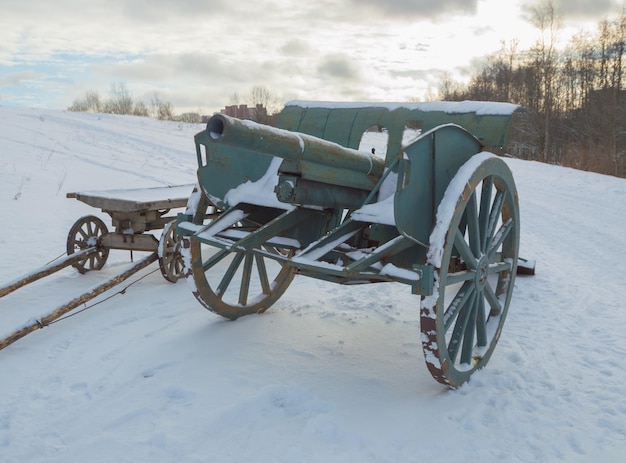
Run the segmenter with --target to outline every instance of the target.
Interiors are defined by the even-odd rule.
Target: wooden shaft
[[[88,257],[88,255],[96,251],[96,247],[90,247],[75,253],[66,256],[60,260],[42,267],[29,274],[23,276],[18,279],[8,283],[0,287],[0,298],[26,285],[51,274],[84,259]]]
[[[1,350],[30,333],[46,326],[77,307],[122,282],[143,268],[156,261],[158,257],[157,253],[155,252],[136,263],[130,268],[89,291],[75,298],[69,302],[59,307],[44,317],[16,331],[9,336],[0,341],[0,350]]]

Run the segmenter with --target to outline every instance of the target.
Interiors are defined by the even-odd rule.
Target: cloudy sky
[[[3,0],[0,18],[0,105],[64,109],[88,90],[95,90],[106,99],[113,83],[124,83],[135,98],[149,104],[154,92],[173,105],[176,113],[191,111],[211,113],[230,103],[233,93],[244,94],[254,86],[265,86],[284,101],[289,99],[395,101],[419,100],[436,91],[443,70],[459,77],[475,59],[498,50],[504,40],[520,39],[520,48],[525,49],[538,38],[538,31],[526,20],[528,7],[534,0],[53,0]],[[564,25],[571,31],[590,26],[593,31],[599,19],[618,16],[625,0],[560,0],[559,6]]]

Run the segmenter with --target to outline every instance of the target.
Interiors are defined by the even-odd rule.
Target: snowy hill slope
[[[623,264],[626,260],[626,180],[519,160],[508,160],[519,189],[522,226],[521,255],[538,259],[536,277],[518,277],[504,332],[489,365],[458,391],[448,391],[433,381],[424,365],[419,338],[419,302],[405,286],[388,284],[345,287],[297,277],[284,296],[265,314],[228,322],[201,308],[184,282],[167,284],[153,265],[140,274],[147,276],[119,294],[86,311],[33,334],[0,351],[0,460],[4,462],[241,462],[346,462],[553,461],[623,461],[626,456],[626,290]],[[192,135],[203,127],[148,119],[0,107],[0,282],[7,282],[63,253],[69,227],[83,214],[101,215],[100,211],[65,196],[66,192],[194,183],[196,164]],[[104,270],[81,275],[70,268],[0,299],[0,337],[34,317],[38,317],[128,266],[128,252],[112,252]]]

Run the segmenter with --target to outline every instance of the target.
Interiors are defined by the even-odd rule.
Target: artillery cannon
[[[397,282],[407,284],[420,299],[421,339],[428,369],[437,381],[456,388],[488,362],[502,330],[514,286],[520,236],[518,198],[513,176],[503,160],[485,151],[487,147],[505,148],[510,122],[518,107],[507,103],[453,102],[399,104],[290,102],[280,114],[275,128],[218,114],[209,120],[206,129],[195,135],[199,183],[178,221],[177,233],[183,236],[183,258],[196,298],[209,310],[230,319],[267,310],[286,290],[296,274],[342,284]],[[362,148],[361,139],[371,128],[388,137],[381,149]],[[407,127],[417,134],[409,143],[402,141]]]

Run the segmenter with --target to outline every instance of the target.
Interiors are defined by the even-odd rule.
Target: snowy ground
[[[537,258],[537,276],[518,278],[503,335],[489,365],[458,391],[447,390],[432,380],[424,364],[419,337],[419,300],[405,287],[390,284],[344,287],[298,277],[283,297],[265,314],[228,322],[200,307],[184,282],[166,283],[154,264],[139,275],[148,275],[125,292],[64,321],[38,331],[0,351],[0,461],[7,463],[40,462],[448,462],[452,461],[519,462],[620,462],[626,459],[626,301],[624,266],[626,259],[626,180],[535,163],[510,160],[520,195],[522,226],[522,256]],[[0,238],[0,283],[11,280],[63,254],[69,228],[81,215],[98,214],[110,225],[108,215],[64,195],[72,191],[155,186],[194,183],[196,164],[192,135],[202,127],[147,119],[0,107],[0,206],[3,220]],[[70,268],[0,299],[0,338],[126,268],[129,253],[113,251],[103,271],[80,275]]]

